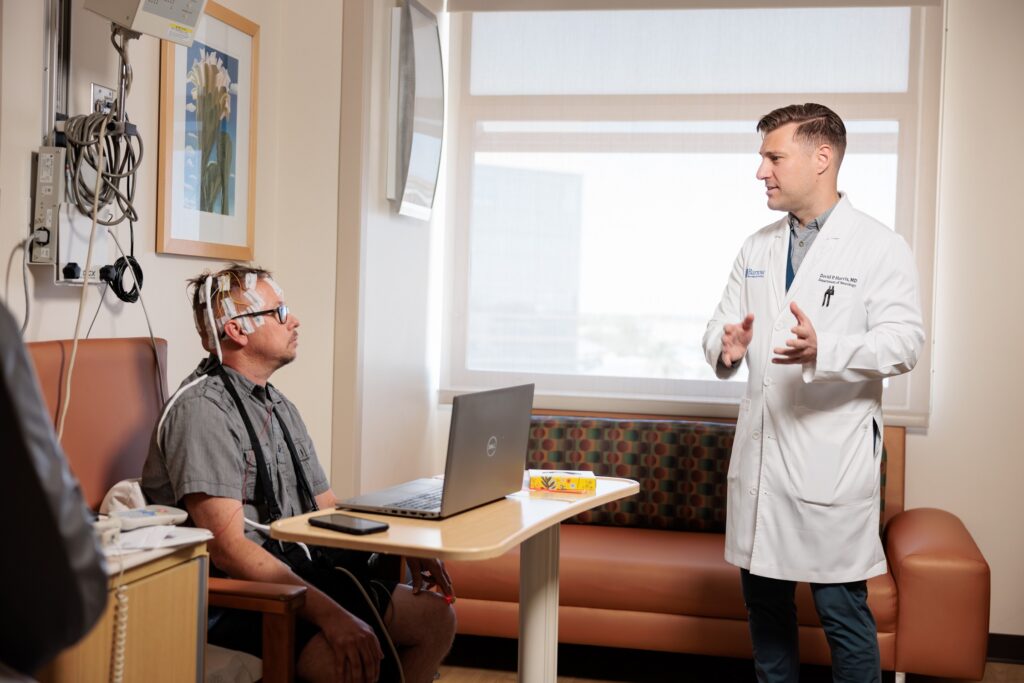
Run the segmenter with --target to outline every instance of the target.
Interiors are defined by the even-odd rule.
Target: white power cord
[[[269,525],[253,521],[243,516],[243,520],[245,528],[256,530],[269,538],[271,530]],[[310,550],[306,544],[302,542],[295,542],[302,550],[308,560],[312,561]]]
[[[35,238],[36,234],[34,232],[26,238],[16,243],[14,248],[8,261],[8,276],[9,276],[11,264],[14,258],[14,255],[18,248],[22,249],[22,264],[21,266],[23,283],[24,305],[25,307],[23,321],[20,328],[20,334],[24,337],[30,315],[30,307],[31,301],[29,296],[28,283],[28,270],[29,252],[30,246]],[[7,300],[10,294],[9,283],[9,277],[4,281],[4,299]]]
[[[30,298],[28,288],[28,271],[29,249],[35,237],[34,233],[27,238],[22,242],[23,254],[22,270],[23,278],[23,288],[25,304],[24,317],[20,332],[23,338],[27,328],[30,311]]]
[[[100,187],[104,180],[104,175],[102,171],[105,155],[104,140],[106,132],[106,125],[99,127],[97,145],[99,149],[95,191],[93,195],[92,220],[85,267],[83,274],[82,290],[76,322],[65,386],[62,409],[58,426],[58,443],[62,440],[68,408],[71,401],[71,388],[72,376],[77,350],[82,319],[87,295],[89,279],[89,272],[92,266],[93,249],[99,209]],[[105,116],[107,124],[111,118],[109,114]]]
[[[135,277],[135,270],[130,267],[127,271],[131,273],[140,302],[142,306],[158,370],[158,381],[160,392],[161,402],[166,395],[163,384],[163,371],[160,365],[160,360],[154,335],[142,293],[142,288],[141,284]],[[108,229],[108,233],[113,239],[123,259],[128,259],[115,233]]]
[[[91,335],[91,331],[98,317],[99,313],[103,306],[105,300],[105,296],[110,287],[109,288],[109,284],[106,284],[102,293],[100,301],[94,314],[94,316],[87,331],[85,338],[89,339]]]

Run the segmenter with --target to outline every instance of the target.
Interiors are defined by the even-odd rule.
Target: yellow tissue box
[[[539,491],[565,493],[591,494],[596,492],[596,480],[592,471],[532,469],[529,472],[529,490],[534,491]]]

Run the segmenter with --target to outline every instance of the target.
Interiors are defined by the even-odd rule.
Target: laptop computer
[[[441,519],[496,500],[521,489],[526,461],[530,418],[533,402],[534,384],[523,385],[455,396],[453,404],[444,479],[426,478],[415,480],[379,491],[343,500],[336,505],[342,509],[433,519]]]

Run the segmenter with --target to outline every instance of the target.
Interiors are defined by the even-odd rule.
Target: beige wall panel
[[[1020,76],[1024,47],[1017,34],[1024,23],[1024,4],[1016,0],[949,0],[943,101],[933,351],[932,413],[928,432],[912,431],[908,434],[907,507],[940,507],[961,516],[992,568],[991,633],[1024,635],[1024,549],[1020,527],[1024,514],[1024,499],[1019,490],[1024,477],[1024,445],[1017,431],[1024,408],[1020,387],[1024,384],[1024,366],[1015,343],[1024,336],[1018,255],[1024,248],[1024,235],[1016,207],[1020,159],[1024,157],[1024,133],[1021,125],[1024,97]]]

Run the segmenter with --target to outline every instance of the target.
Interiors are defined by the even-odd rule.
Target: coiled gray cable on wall
[[[128,121],[124,110],[124,101],[131,88],[132,72],[127,53],[127,42],[132,36],[130,32],[115,25],[112,29],[111,41],[119,55],[121,64],[121,95],[115,105],[115,111],[107,113],[99,112],[71,117],[63,124],[67,145],[68,197],[83,215],[91,215],[94,202],[95,175],[102,174],[98,206],[111,206],[113,214],[109,219],[98,219],[98,223],[105,226],[117,225],[126,219],[132,222],[138,221],[138,214],[133,204],[136,185],[136,174],[143,156],[143,142],[135,126]],[[101,169],[99,152],[100,130],[105,127],[105,161]]]

